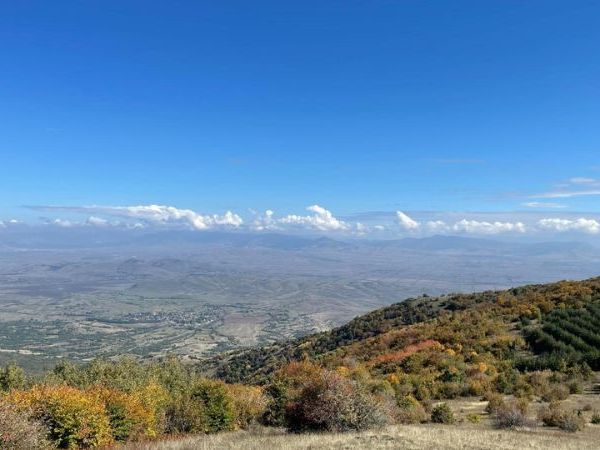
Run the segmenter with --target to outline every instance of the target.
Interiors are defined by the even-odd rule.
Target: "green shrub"
[[[458,397],[463,393],[462,388],[460,384],[455,382],[444,382],[440,387],[438,396],[443,399],[454,399]]]
[[[167,407],[165,413],[165,432],[171,434],[197,433],[201,433],[205,431],[206,427],[204,411],[200,404],[187,397],[183,397],[172,401]]]
[[[598,425],[599,423],[600,425],[600,413],[596,411],[594,411],[591,417],[590,422],[590,423]]]
[[[233,406],[233,401],[229,393],[226,384],[220,381],[208,380],[199,380],[194,386],[191,398],[196,402],[203,411],[205,427],[204,432],[209,433],[230,430],[234,429],[235,419],[235,412]]]
[[[433,408],[431,415],[431,420],[433,423],[450,424],[455,423],[455,417],[453,411],[447,403],[441,403]]]
[[[481,417],[479,414],[473,413],[469,413],[466,417],[467,421],[468,421],[473,424],[479,424],[481,421]]]
[[[422,404],[412,396],[408,395],[397,399],[397,403],[396,422],[403,424],[410,424],[424,422],[427,418],[427,414]]]
[[[265,393],[267,397],[267,405],[262,420],[265,425],[278,427],[282,427],[286,425],[286,408],[289,398],[288,388],[286,384],[278,380],[268,385],[265,389]]]
[[[9,391],[13,389],[24,389],[26,382],[26,378],[24,370],[20,367],[14,363],[8,363],[0,372],[0,390],[5,391]]]

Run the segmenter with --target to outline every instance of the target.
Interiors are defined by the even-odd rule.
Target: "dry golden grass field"
[[[282,431],[270,430],[258,430],[254,432],[234,432],[186,438],[146,444],[137,444],[126,447],[127,450],[189,450],[193,449],[206,450],[218,449],[253,450],[283,449],[287,450],[306,449],[440,449],[456,450],[471,449],[568,449],[579,450],[600,448],[600,426],[588,425],[585,431],[576,434],[540,428],[533,431],[499,431],[475,425],[463,425],[451,426],[426,424],[407,426],[392,426],[381,430],[358,433],[332,434],[288,434]]]

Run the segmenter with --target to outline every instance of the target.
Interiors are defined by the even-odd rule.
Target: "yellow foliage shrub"
[[[104,404],[108,415],[113,436],[118,441],[124,441],[146,437],[154,437],[157,435],[155,410],[143,403],[139,396],[103,387],[95,387],[89,392],[99,400],[98,401]]]
[[[340,375],[344,377],[348,377],[350,374],[350,370],[348,367],[344,366],[339,366],[336,368],[336,372]]]
[[[395,385],[393,384],[398,384],[400,380],[397,374],[393,373],[387,376],[387,380],[390,384]]]
[[[235,422],[236,428],[247,428],[250,424],[258,422],[265,412],[268,401],[261,387],[251,386],[236,384],[227,386],[233,402],[233,407],[235,415]]]
[[[153,430],[151,435],[161,434],[159,433],[164,429],[165,411],[170,399],[169,393],[167,391],[162,385],[155,381],[150,381],[149,383],[131,393],[147,410],[152,411],[152,423],[151,430]]]
[[[7,402],[16,406],[19,410],[29,413],[33,419],[41,421],[48,430],[48,438],[59,447],[66,448],[83,448],[107,445],[113,441],[110,426],[109,418],[104,404],[98,401],[97,397],[89,392],[62,385],[54,386],[39,385],[27,390],[15,390],[6,397]]]

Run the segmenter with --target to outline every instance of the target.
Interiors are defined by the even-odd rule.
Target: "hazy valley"
[[[330,239],[267,234],[169,232],[151,233],[128,231],[96,232],[63,230],[43,231],[24,227],[3,235],[0,250],[0,362],[15,360],[34,371],[53,366],[59,357],[80,361],[99,356],[126,354],[153,356],[171,353],[190,358],[200,358],[243,346],[259,345],[331,328],[365,312],[417,295],[480,291],[567,278],[576,279],[596,275],[600,266],[600,255],[592,245],[571,242],[528,243],[436,236],[430,238],[383,241],[339,241]]]

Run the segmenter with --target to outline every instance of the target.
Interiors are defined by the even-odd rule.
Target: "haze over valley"
[[[362,313],[414,296],[479,291],[565,279],[580,279],[595,275],[600,267],[600,254],[593,244],[578,242],[525,242],[450,236],[436,236],[390,240],[338,239],[316,236],[223,232],[108,230],[21,227],[4,233],[0,255],[0,361],[15,360],[36,370],[54,365],[59,357],[82,361],[96,357],[129,354],[140,356],[159,356],[171,353],[195,360],[239,347],[265,344],[335,327]]]

